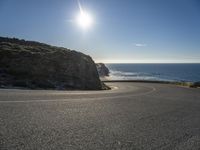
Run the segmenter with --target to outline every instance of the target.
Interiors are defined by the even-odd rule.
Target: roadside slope
[[[91,57],[82,53],[71,50],[64,48],[52,46],[45,44],[37,42],[29,41],[7,38],[0,37],[0,87],[10,87],[14,86],[21,87],[36,89],[40,88],[43,89],[83,89],[98,90],[103,88],[101,81],[99,80],[99,76],[94,62]]]

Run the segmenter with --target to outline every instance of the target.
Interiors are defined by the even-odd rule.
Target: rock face
[[[104,65],[106,64],[100,63],[96,63],[96,66],[100,77],[109,76],[109,69]]]
[[[36,42],[15,39],[5,38],[0,37],[0,86],[3,87],[15,86],[20,87],[26,87],[35,89],[39,88],[46,89],[80,89],[97,90],[102,89],[105,87],[103,83],[101,83],[95,64],[90,56],[88,56],[79,52],[69,50],[69,49],[52,46]]]
[[[196,88],[200,87],[200,81],[198,82],[194,82],[190,87]]]

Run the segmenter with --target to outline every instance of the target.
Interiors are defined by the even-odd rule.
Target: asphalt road
[[[88,150],[112,150],[110,149],[129,150],[146,150],[150,149],[154,150],[158,149],[167,150],[175,149],[180,150],[193,150],[200,149],[200,89],[196,89],[181,87],[174,85],[146,83],[107,83],[113,87],[113,90],[105,91],[64,91],[42,90],[10,90],[0,89],[0,149],[3,150],[27,149],[36,150],[44,149],[48,150],[52,149],[59,150],[77,150],[81,149]]]

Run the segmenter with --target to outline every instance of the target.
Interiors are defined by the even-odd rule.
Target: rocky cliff
[[[105,88],[104,84],[99,80],[99,76],[95,64],[90,56],[74,51],[64,48],[62,48],[36,42],[22,40],[7,38],[0,37],[0,86],[3,87],[15,86],[20,87],[26,87],[35,89],[39,88],[46,89],[80,89],[97,90]]]
[[[104,65],[106,64],[100,63],[96,63],[96,65],[98,72],[99,76],[102,77],[109,76],[109,69]]]

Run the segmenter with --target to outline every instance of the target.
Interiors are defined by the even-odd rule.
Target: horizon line
[[[94,62],[97,63],[113,64],[200,64],[200,61],[109,61],[101,60],[103,61],[97,60],[97,62],[94,58]]]

